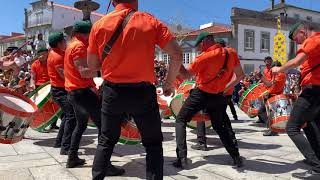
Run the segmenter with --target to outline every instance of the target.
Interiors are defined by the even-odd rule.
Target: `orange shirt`
[[[127,25],[113,46],[111,52],[104,61],[102,65],[102,75],[103,79],[116,83],[125,83],[148,82],[155,83],[154,60],[155,48],[157,44],[160,48],[164,48],[166,45],[173,37],[166,25],[161,22],[151,15],[143,12],[136,12],[131,18]],[[101,59],[104,47],[120,22],[132,9],[129,4],[120,4],[116,6],[115,10],[102,18],[94,24],[90,34],[88,53],[97,55]]]
[[[229,55],[229,57],[225,72],[224,72],[220,78],[213,80],[222,68],[223,67],[226,55],[223,47],[219,44],[215,44],[206,51],[197,56],[194,62],[190,65],[189,70],[194,73],[197,77],[196,84],[197,82],[197,87],[203,91],[210,93],[215,94],[223,92],[227,84],[233,76],[233,71],[236,66],[240,65],[240,61],[237,54],[235,50],[231,48],[227,48]]]
[[[283,93],[285,85],[286,79],[286,74],[284,73],[280,73],[273,78],[275,78],[274,81],[275,81],[271,87],[268,87],[268,91],[270,95],[278,95]]]
[[[74,64],[74,61],[77,60],[81,59],[85,61],[87,60],[87,49],[88,45],[85,40],[83,40],[79,37],[75,36],[70,43],[67,48],[65,52],[64,63],[65,86],[65,90],[69,91],[91,87],[95,87],[94,83],[93,78],[82,78],[77,68]]]
[[[61,50],[56,48],[52,48],[49,53],[47,63],[48,73],[50,80],[51,85],[55,87],[63,87],[64,89],[64,80],[59,74],[57,71],[57,68],[62,68],[63,70],[64,64],[64,56],[65,52]]]
[[[302,52],[306,54],[307,58],[304,63],[300,66],[301,70],[301,74],[304,78],[301,83],[301,86],[310,85],[320,85],[320,67],[317,68],[310,73],[309,74],[310,70],[318,64],[320,64],[320,33],[315,33],[315,34],[305,40],[301,47],[298,51],[297,54],[302,53]]]
[[[36,62],[35,60],[31,66],[31,70],[35,75],[35,85],[40,86],[49,81],[50,80],[48,75],[47,64],[45,63],[40,63],[39,59],[38,61],[37,59]]]
[[[272,79],[272,73],[271,68],[265,67],[263,71],[263,73],[265,77],[268,81],[271,81]]]

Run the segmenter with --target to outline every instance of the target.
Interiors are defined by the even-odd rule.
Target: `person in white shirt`
[[[36,51],[39,49],[43,48],[47,48],[47,44],[46,43],[43,39],[43,35],[41,34],[42,33],[38,34],[38,36],[37,40],[34,41],[35,52]]]

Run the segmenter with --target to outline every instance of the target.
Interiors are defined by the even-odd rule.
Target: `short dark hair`
[[[272,57],[268,56],[266,58],[265,56],[264,62],[268,60],[273,60]]]

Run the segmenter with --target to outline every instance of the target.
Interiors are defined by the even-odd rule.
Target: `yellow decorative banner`
[[[286,63],[287,59],[286,43],[286,39],[284,35],[281,31],[281,21],[279,16],[277,20],[278,31],[274,38],[274,50],[273,59],[274,61],[278,61],[282,64]]]

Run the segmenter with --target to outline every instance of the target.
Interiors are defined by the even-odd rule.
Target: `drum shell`
[[[285,132],[286,125],[293,107],[292,99],[287,96],[288,95],[280,94],[282,95],[277,95],[272,97],[267,100],[266,105],[266,109],[268,117],[270,120],[269,126],[273,132]]]
[[[27,103],[31,105],[34,110],[33,112],[21,112],[8,107],[0,102],[0,125],[2,129],[1,128],[0,135],[0,143],[5,144],[13,144],[18,142],[22,140],[24,135],[32,120],[35,114],[35,113],[38,109],[36,105],[29,99],[19,94],[3,88],[0,88],[0,93],[6,93],[12,95],[21,99]]]
[[[45,128],[49,126],[60,118],[62,112],[58,104],[57,104],[53,101],[51,93],[49,92],[44,99],[40,101],[41,102],[37,104],[38,108],[38,111],[35,116],[30,125],[31,128],[37,131],[42,132]],[[31,94],[29,94],[29,96],[31,99],[32,101],[32,97],[37,93],[43,88],[47,88],[47,86],[51,86],[48,82],[38,88]]]
[[[256,117],[258,114],[259,109],[256,107],[252,107],[252,102],[258,100],[262,102],[260,103],[264,103],[262,99],[259,100],[263,94],[267,91],[267,88],[262,84],[255,84],[251,86],[250,87],[247,91],[246,90],[241,98],[240,97],[239,104],[239,108],[244,112],[251,118]]]
[[[141,137],[138,129],[134,121],[131,118],[131,120],[123,122],[121,126],[121,132],[119,140],[120,143],[130,145],[135,145],[140,143],[141,141]]]

